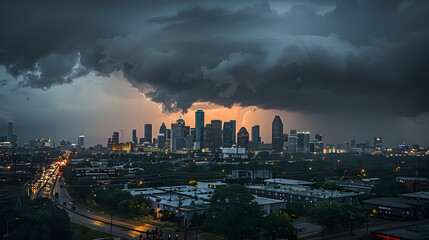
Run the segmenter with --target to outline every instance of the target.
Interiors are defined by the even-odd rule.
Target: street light
[[[19,218],[13,218],[8,220],[7,221],[7,235],[6,233],[7,237],[8,239],[9,237],[9,221],[15,220],[19,220]]]

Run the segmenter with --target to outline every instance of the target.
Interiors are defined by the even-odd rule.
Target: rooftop
[[[410,181],[429,181],[429,178],[417,177],[397,177],[397,179],[405,180]]]
[[[367,204],[371,204],[385,206],[389,207],[402,208],[412,208],[412,206],[408,204],[399,202],[392,202],[388,200],[386,199],[388,198],[377,198],[373,199],[370,199],[362,201]]]
[[[429,200],[429,192],[413,192],[415,193],[410,193],[402,194],[403,197],[416,198],[424,199],[425,200]]]
[[[329,190],[315,189],[310,189],[310,187],[308,191],[299,191],[291,189],[287,189],[275,188],[269,186],[263,185],[247,185],[246,188],[258,190],[265,190],[273,192],[276,192],[284,194],[301,195],[299,196],[315,197],[325,199],[341,197],[349,197],[358,195],[357,193],[349,192],[345,192]]]
[[[274,179],[269,179],[263,180],[267,183],[272,183],[288,185],[309,185],[314,184],[314,182],[310,182],[301,180],[296,180],[280,178],[276,178]]]
[[[256,201],[258,205],[272,204],[279,203],[284,203],[285,201],[278,200],[274,199],[268,198],[263,197],[255,196],[255,201]]]

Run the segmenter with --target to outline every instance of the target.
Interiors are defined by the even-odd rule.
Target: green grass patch
[[[206,233],[204,234],[200,237],[206,240],[220,240],[224,239],[216,235],[210,233]]]
[[[110,234],[94,230],[86,226],[81,225],[73,223],[70,223],[70,227],[73,234],[72,236],[72,240],[90,240],[98,238],[102,238],[109,237],[109,235]]]
[[[165,225],[154,221],[146,220],[148,219],[138,218],[137,221],[147,224],[148,224],[159,227],[164,228],[167,226]]]

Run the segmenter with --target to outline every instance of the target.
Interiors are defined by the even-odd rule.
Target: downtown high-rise
[[[78,140],[78,146],[80,147],[84,147],[85,145],[84,137],[85,139],[84,135],[79,135]]]
[[[9,122],[8,125],[8,132],[7,141],[11,142],[12,144],[13,140],[13,122]]]
[[[132,140],[133,144],[137,144],[138,142],[137,134],[137,130],[135,129],[133,129],[132,132]]]
[[[258,125],[253,125],[251,131],[251,150],[253,151],[258,150],[258,146],[261,142],[260,131],[260,126]]]
[[[276,115],[272,123],[272,144],[273,152],[278,152],[276,153],[283,151],[283,124],[279,116],[277,115]]]
[[[204,128],[204,123],[205,125],[204,116],[204,111],[200,109],[195,111],[195,142],[194,149],[197,150],[201,149],[204,145],[204,132],[203,134]]]
[[[219,151],[222,145],[222,121],[220,120],[212,120],[211,123],[211,125],[213,133],[213,147],[215,151]]]
[[[152,143],[152,124],[145,124],[144,127],[144,137],[147,142]]]
[[[237,134],[237,146],[240,148],[245,148],[247,152],[248,149],[249,151],[249,134],[246,128],[242,126]]]
[[[235,134],[233,131],[233,124],[230,120],[230,122],[224,122],[223,129],[223,147],[226,148],[230,148],[234,144],[233,137]]]

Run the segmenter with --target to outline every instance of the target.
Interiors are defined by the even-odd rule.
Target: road
[[[50,164],[45,167],[41,174],[36,176],[30,184],[28,184],[28,194],[31,199],[34,199],[40,197],[48,198],[52,187],[59,173],[59,168],[67,163],[70,153],[65,153],[59,157],[57,161]]]
[[[314,224],[309,222],[308,219],[296,219],[298,220],[294,220],[293,223],[294,227],[298,229],[298,237],[302,238],[303,237],[310,236],[318,233],[322,231],[322,227],[320,225]]]
[[[112,235],[127,239],[138,239],[142,232],[145,240],[146,238],[146,230],[150,231],[155,230],[156,227],[152,225],[142,223],[134,220],[112,217],[108,214],[92,210],[78,204],[74,204],[75,208],[73,211],[70,203],[72,199],[69,195],[65,187],[59,187],[64,183],[57,180],[53,189],[53,194],[58,193],[58,198],[55,197],[51,197],[58,206],[67,210],[71,221],[78,224],[90,227],[90,228],[107,233],[110,233],[111,222],[112,220]],[[171,239],[173,240],[177,234],[179,239],[184,239],[184,232],[176,233],[173,229],[163,229],[164,235],[164,239],[167,239],[168,234],[172,236]],[[188,235],[187,239],[194,239],[189,230],[187,234]],[[66,206],[63,205],[65,201]]]

